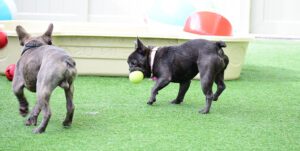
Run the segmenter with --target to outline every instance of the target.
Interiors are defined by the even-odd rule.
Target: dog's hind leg
[[[215,83],[217,84],[217,89],[213,96],[213,100],[216,101],[218,100],[218,98],[225,89],[226,87],[224,81],[224,71],[223,71],[217,75],[215,79]]]
[[[63,123],[63,126],[70,126],[72,123],[74,111],[75,107],[73,103],[73,97],[74,89],[74,85],[72,82],[69,87],[64,89],[66,98],[66,103],[67,101],[66,106],[67,110],[66,117]]]
[[[212,103],[213,98],[213,94],[212,89],[213,82],[212,78],[208,75],[204,75],[206,76],[201,76],[201,82],[202,90],[204,94],[206,97],[206,104],[205,108],[199,111],[201,113],[205,114],[209,113],[210,108]]]
[[[205,108],[199,111],[200,113],[205,114],[209,113],[213,98],[212,85],[213,87],[214,77],[214,73],[211,67],[205,66],[207,67],[198,67],[200,72],[201,84],[202,90],[206,98],[206,104]]]
[[[37,79],[37,103],[35,108],[39,111],[42,110],[43,112],[43,118],[41,124],[32,132],[37,133],[42,133],[45,131],[51,116],[50,104],[49,103],[50,97],[53,90],[58,86],[60,79],[56,79],[52,77],[58,77],[58,73],[54,72],[49,72],[46,76],[42,74],[39,74]],[[46,73],[48,72],[40,71],[42,73]],[[51,73],[53,74],[48,74]]]
[[[36,109],[38,110],[42,110],[43,112],[43,118],[41,124],[32,132],[36,133],[40,133],[44,132],[47,126],[51,116],[51,112],[49,104],[49,101],[51,93],[54,90],[52,89],[51,89],[46,86],[45,86],[40,90],[38,89],[37,93],[37,97],[38,101],[36,105]]]
[[[24,87],[25,87],[23,82],[17,77],[19,76],[15,76],[15,79],[13,81],[13,91],[18,100],[19,104],[19,112],[21,116],[25,117],[28,113],[29,112],[28,107],[28,103],[26,98],[24,94]]]
[[[37,119],[39,114],[41,110],[41,108],[39,102],[37,101],[32,111],[30,116],[27,120],[26,122],[26,126],[30,126],[32,125],[36,126],[37,124]]]
[[[179,103],[183,102],[184,97],[186,93],[189,88],[191,81],[188,81],[180,83],[180,86],[178,94],[176,99],[170,102],[173,104],[181,104]]]

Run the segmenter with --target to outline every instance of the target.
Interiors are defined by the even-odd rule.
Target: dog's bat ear
[[[145,48],[145,47],[141,40],[137,37],[137,40],[135,42],[135,46],[136,50]]]
[[[53,24],[51,23],[48,27],[47,31],[42,35],[42,37],[48,45],[52,45],[52,36],[53,28]]]
[[[44,37],[45,36],[51,37],[52,36],[53,28],[53,24],[51,24],[53,23],[49,24],[47,31],[44,33]]]
[[[135,42],[135,50],[139,53],[144,55],[146,52],[147,48],[137,36],[137,40]]]
[[[30,39],[30,36],[22,26],[18,25],[17,27],[16,25],[16,30],[19,40],[21,46],[24,46],[25,42],[25,39],[26,41],[29,37]]]
[[[135,42],[135,47],[136,49],[141,48],[141,47],[143,44],[139,38],[137,36],[137,38]]]

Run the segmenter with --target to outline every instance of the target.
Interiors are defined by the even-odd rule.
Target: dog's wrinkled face
[[[127,62],[129,66],[129,71],[131,72],[135,71],[139,71],[143,72],[144,76],[146,77],[150,77],[151,75],[151,71],[148,58],[149,58],[149,54],[150,50],[148,47],[144,46],[144,45],[137,37],[137,40],[135,46],[135,51],[129,55]]]
[[[26,31],[23,27],[19,25],[16,27],[16,31],[19,39],[20,45],[23,46],[29,42],[32,42],[37,43],[41,45],[52,45],[52,39],[51,37],[53,29],[53,24],[50,24],[46,32],[42,35],[37,37],[33,37],[29,34]]]

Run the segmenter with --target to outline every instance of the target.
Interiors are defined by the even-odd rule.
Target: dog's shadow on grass
[[[242,71],[240,79],[241,81],[260,82],[291,82],[296,81],[300,79],[300,71],[293,70],[284,68],[276,67],[264,66],[246,65],[242,70]]]

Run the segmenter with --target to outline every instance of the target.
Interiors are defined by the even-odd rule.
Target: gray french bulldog
[[[32,132],[37,133],[41,133],[45,131],[51,116],[51,111],[49,105],[49,101],[51,94],[56,87],[59,86],[64,89],[66,98],[66,104],[67,112],[66,117],[63,123],[64,126],[70,126],[72,122],[74,111],[73,97],[74,87],[74,81],[77,73],[75,61],[61,48],[52,45],[52,39],[51,37],[53,29],[53,24],[50,24],[46,32],[42,35],[37,37],[33,37],[28,34],[22,26],[17,25],[16,30],[20,43],[23,47],[21,56],[16,65],[15,73],[12,84],[14,93],[19,101],[19,112],[24,118],[28,113],[28,103],[24,95],[24,88],[26,88],[32,92],[36,92],[37,101],[26,123],[27,126],[33,125],[36,126],[38,117],[41,110],[43,111],[43,118],[41,124]]]
[[[225,88],[224,77],[224,72],[229,62],[229,58],[225,54],[222,48],[227,46],[224,42],[220,41],[216,42],[200,39],[196,39],[188,41],[180,45],[174,46],[157,47],[149,46],[145,46],[140,39],[137,39],[134,52],[130,54],[127,61],[129,66],[129,71],[141,71],[147,77],[151,77],[156,79],[156,82],[151,92],[151,96],[147,104],[152,105],[156,100],[156,96],[159,90],[161,90],[171,82],[179,83],[180,85],[178,94],[176,99],[171,102],[173,104],[181,104],[193,78],[200,72],[200,75],[202,91],[206,97],[206,104],[205,108],[199,111],[204,114],[209,113],[210,108],[213,100],[216,101]],[[213,94],[212,88],[214,81],[217,85],[217,91]]]

